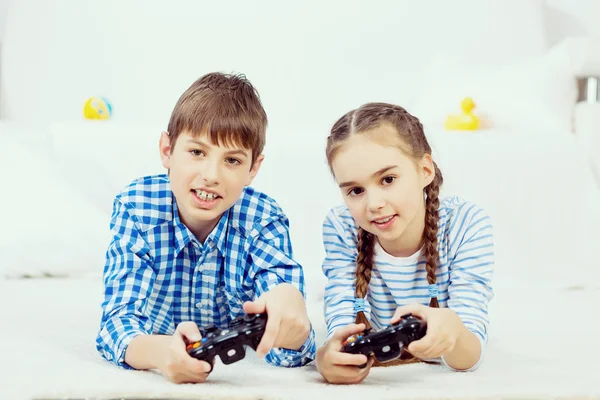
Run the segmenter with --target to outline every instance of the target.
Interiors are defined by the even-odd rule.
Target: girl
[[[433,158],[420,121],[399,106],[381,103],[370,103],[348,113],[336,122],[327,141],[326,155],[332,173],[342,192],[345,204],[331,209],[323,223],[323,238],[326,254],[322,269],[328,280],[325,295],[325,317],[328,329],[328,339],[317,353],[317,368],[326,380],[332,383],[359,383],[367,376],[375,360],[362,356],[340,352],[343,343],[348,337],[372,327],[374,332],[400,320],[400,316],[410,313],[427,322],[427,333],[422,339],[411,343],[394,364],[421,361],[440,362],[454,370],[474,370],[480,363],[487,338],[488,318],[488,303],[493,297],[491,282],[494,262],[493,235],[490,218],[476,205],[454,196],[440,200],[438,196],[443,177]],[[356,367],[367,362],[367,368]]]

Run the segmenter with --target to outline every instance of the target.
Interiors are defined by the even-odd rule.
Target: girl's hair
[[[340,146],[349,136],[366,132],[385,124],[395,127],[399,138],[403,142],[402,150],[416,162],[426,154],[431,155],[431,149],[424,133],[423,127],[419,120],[400,106],[383,103],[367,103],[359,108],[348,112],[335,123],[327,140],[326,155],[331,170],[333,159]],[[434,161],[435,175],[433,180],[424,190],[426,198],[425,213],[425,227],[422,240],[426,260],[427,280],[430,285],[436,284],[436,272],[438,256],[438,245],[437,241],[438,225],[439,189],[443,182],[443,176]],[[357,298],[365,298],[367,293],[372,271],[375,236],[359,227],[357,249],[355,293]],[[387,366],[420,361],[403,348],[401,358],[395,362],[382,364]],[[356,323],[364,323],[366,327],[370,329],[370,324],[363,311],[358,311],[356,318]],[[429,307],[439,307],[437,296],[433,296],[430,301]],[[375,365],[383,365],[376,362]]]

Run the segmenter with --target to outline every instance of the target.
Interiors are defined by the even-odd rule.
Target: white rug
[[[95,350],[94,343],[100,310],[101,283],[98,278],[60,279],[0,280],[0,311],[2,328],[0,332],[1,376],[0,399],[306,399],[316,398],[339,399],[388,399],[411,398],[433,399],[470,398],[484,399],[575,398],[600,398],[600,369],[598,365],[600,329],[598,306],[600,302],[600,287],[595,279],[578,286],[556,283],[531,284],[497,283],[497,293],[490,310],[492,323],[490,341],[485,362],[475,373],[456,373],[439,366],[421,364],[389,368],[375,368],[362,384],[351,386],[326,385],[312,364],[295,370],[271,367],[256,357],[251,350],[244,361],[227,366],[218,364],[206,383],[197,385],[177,385],[169,383],[159,373],[119,370],[100,359]],[[325,334],[322,313],[322,304],[316,291],[310,298],[309,308],[320,344]]]

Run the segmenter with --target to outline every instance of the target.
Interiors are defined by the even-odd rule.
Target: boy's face
[[[171,148],[169,135],[165,132],[161,133],[160,146],[160,152],[163,166],[169,170],[171,187],[177,202],[180,218],[202,243],[218,222],[223,213],[233,205],[239,198],[245,186],[250,185],[257,173],[263,160],[262,154],[252,164],[252,150],[243,148],[220,146],[211,142],[205,134],[194,136],[185,131],[180,133],[173,148]]]

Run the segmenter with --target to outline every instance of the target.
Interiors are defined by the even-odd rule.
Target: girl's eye
[[[198,157],[204,154],[204,152],[200,150],[194,149],[192,150],[190,150],[190,154],[191,154],[196,157]]]
[[[226,159],[227,163],[234,165],[238,165],[242,163],[241,160],[234,158],[228,158]]]
[[[393,183],[396,178],[393,176],[387,176],[382,179],[382,183],[386,185],[389,185]]]
[[[349,190],[348,193],[349,196],[357,196],[364,191],[363,190],[362,188],[353,188]]]

